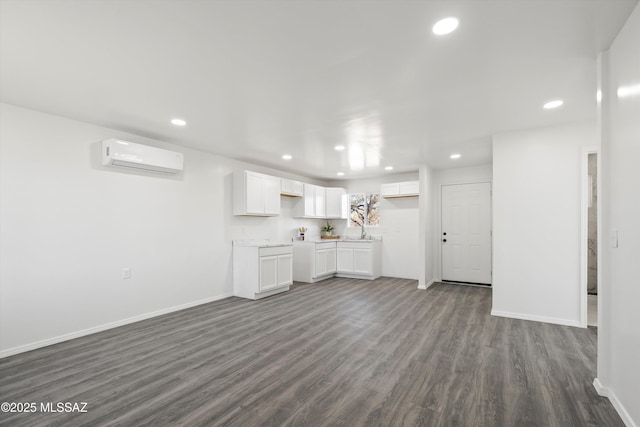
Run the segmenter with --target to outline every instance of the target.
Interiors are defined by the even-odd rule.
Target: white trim
[[[603,386],[600,382],[598,378],[594,378],[593,385],[599,395],[604,397],[608,397],[608,389]]]
[[[593,385],[599,395],[608,398],[614,407],[624,423],[628,427],[639,427],[632,419],[630,415],[626,409],[619,400],[613,391],[609,388],[602,385],[598,378],[594,378]]]
[[[233,296],[233,294],[229,293],[216,296],[175,306],[108,323],[58,336],[5,350],[0,351],[0,359],[17,354],[33,350],[66,341],[85,336],[144,320],[208,303]]]
[[[420,285],[419,284],[418,289],[422,290],[426,290],[427,289],[435,283],[436,281],[435,279],[431,279],[426,285]]]
[[[512,318],[516,319],[533,321],[563,325],[567,326],[580,327],[579,321],[575,320],[555,318],[551,317],[532,315],[520,313],[506,312],[505,311],[491,310],[491,316]]]
[[[579,327],[586,328],[588,321],[588,242],[588,206],[590,190],[589,185],[589,178],[588,163],[589,155],[594,153],[598,155],[597,160],[599,164],[600,158],[598,147],[583,147],[581,151],[581,201],[580,214],[581,218],[580,233],[580,283],[579,290],[580,294],[579,301],[580,310]],[[597,168],[598,178],[596,181],[598,199],[596,206],[598,213],[598,232],[600,229],[600,187],[599,183],[600,169],[598,163]]]

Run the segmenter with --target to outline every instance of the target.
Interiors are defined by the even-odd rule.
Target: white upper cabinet
[[[326,210],[326,188],[311,184],[304,184],[304,194],[302,203],[298,203],[298,209],[296,213],[296,217],[319,218],[324,218]]]
[[[347,194],[345,188],[331,187],[326,189],[326,218],[331,219],[346,219],[348,216]]]
[[[304,197],[304,185],[302,182],[283,178],[281,181],[281,187],[280,194],[283,195],[293,197]]]
[[[234,195],[234,202],[233,209],[234,215],[276,216],[280,214],[280,198],[281,182],[280,178],[249,171],[235,172],[233,177]]]
[[[347,195],[345,189],[335,187],[327,188],[311,184],[304,184],[304,200],[299,203],[296,215],[298,217],[332,219],[347,218]]]
[[[403,182],[383,184],[381,186],[381,195],[386,198],[401,197],[415,197],[419,196],[419,181],[409,181],[407,182]]]

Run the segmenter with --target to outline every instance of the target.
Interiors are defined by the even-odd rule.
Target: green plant
[[[334,227],[327,221],[326,227],[325,225],[321,230],[322,231],[326,233],[331,233],[334,229]]]

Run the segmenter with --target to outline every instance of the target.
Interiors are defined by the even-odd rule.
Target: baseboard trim
[[[516,319],[533,321],[563,325],[565,326],[580,327],[579,321],[575,320],[563,319],[550,317],[531,315],[520,313],[508,312],[496,310],[491,310],[491,316],[512,318]]]
[[[422,286],[420,285],[419,284],[418,289],[422,290],[426,290],[427,289],[435,283],[437,281],[434,279],[432,280],[429,281],[429,282]]]
[[[624,423],[628,427],[639,427],[631,418],[631,417],[617,397],[613,391],[609,388],[602,385],[598,378],[594,378],[593,385],[599,395],[608,398],[614,407]]]
[[[0,359],[14,355],[56,344],[118,327],[182,310],[233,296],[233,292],[187,303],[124,319],[77,331],[43,340],[20,346],[0,351]]]

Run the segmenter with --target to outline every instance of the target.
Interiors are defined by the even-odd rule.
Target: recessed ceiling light
[[[459,159],[461,156],[461,154],[457,153],[455,153],[449,156],[451,157],[449,158],[454,159]]]
[[[542,107],[545,109],[552,109],[557,108],[563,105],[563,101],[561,100],[554,100],[549,102],[548,102]]]
[[[182,119],[176,118],[175,118],[171,120],[171,122],[172,124],[178,126],[184,126],[186,125],[186,121]]]
[[[454,31],[458,27],[459,23],[458,19],[454,17],[448,17],[439,21],[433,26],[432,30],[434,34],[439,35],[443,35],[448,34]]]
[[[282,159],[287,160],[291,160],[292,158],[292,156],[288,154],[284,154],[282,157]]]
[[[339,172],[338,171],[337,176],[344,176],[344,172]]]
[[[617,89],[617,95],[619,98],[623,98],[632,96],[640,94],[640,84],[635,84],[637,85],[622,86]]]
[[[343,151],[347,148],[343,145],[337,145],[333,148],[337,151]]]
[[[393,166],[386,166],[384,169],[388,171],[389,171],[393,170]]]

